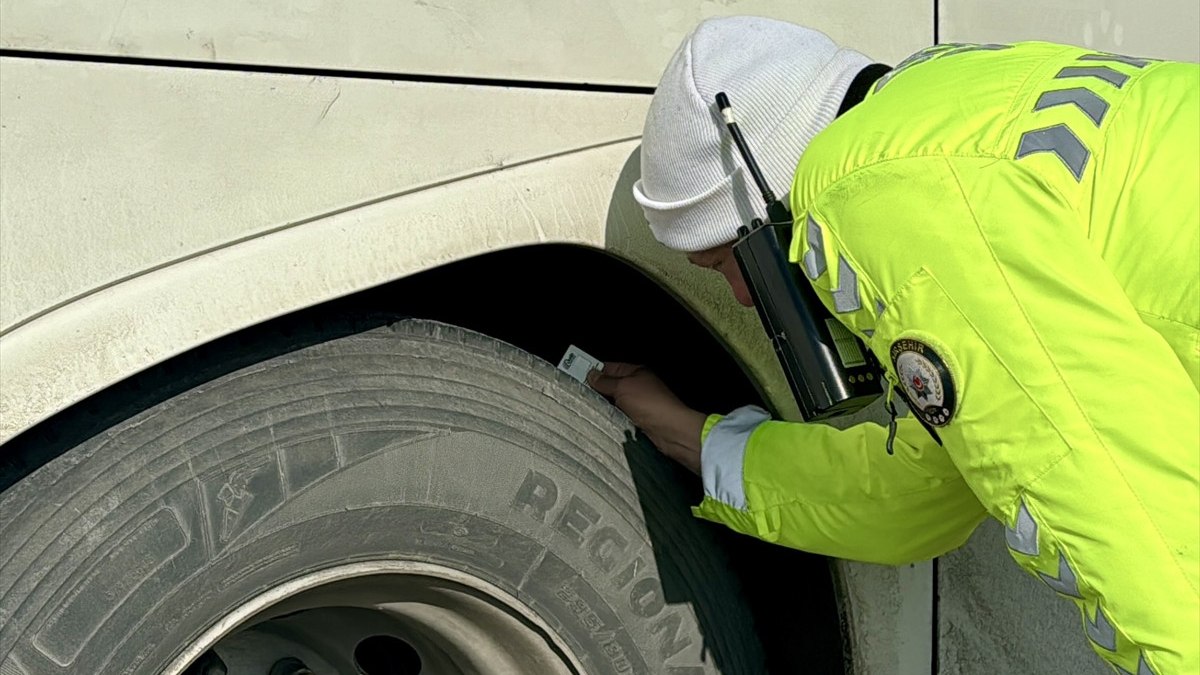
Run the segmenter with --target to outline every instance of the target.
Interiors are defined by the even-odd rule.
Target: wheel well
[[[602,360],[642,363],[655,370],[688,405],[705,412],[723,412],[744,404],[767,404],[726,346],[677,299],[638,269],[603,252],[576,246],[544,245],[500,251],[453,263],[235,332],[166,361],[90,397],[17,436],[0,451],[0,492],[51,460],[116,423],[198,385],[257,362],[342,335],[356,333],[406,317],[433,319],[483,333],[555,364],[572,342]],[[727,551],[752,605],[799,609],[785,617],[776,610],[760,617],[759,631],[778,673],[810,668],[817,672],[841,672],[841,658],[820,664],[821,655],[839,653],[842,641],[831,571],[827,559],[765,544],[712,524]],[[694,504],[704,495],[698,480],[692,479]]]
[[[437,320],[471,329],[510,343],[555,364],[572,342],[601,360],[633,362],[651,367],[690,405],[706,412],[719,412],[750,403],[765,405],[762,395],[727,348],[680,301],[637,268],[603,252],[577,246],[543,245],[507,250],[461,261],[373,290],[361,298],[376,306],[388,305],[406,314]]]
[[[571,342],[603,360],[638,362],[653,368],[694,408],[715,413],[748,403],[766,405],[758,390],[721,342],[678,300],[637,268],[599,250],[570,245],[541,245],[503,250],[458,261],[311,307],[223,336],[151,367],[93,395],[25,431],[0,448],[0,491],[62,452],[120,421],[197,385],[259,361],[347,333],[365,330],[406,316],[436,320],[490,335],[555,364]]]

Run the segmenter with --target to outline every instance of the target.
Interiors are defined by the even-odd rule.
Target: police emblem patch
[[[935,427],[944,427],[952,420],[956,411],[956,389],[950,372],[941,356],[929,345],[921,341],[904,337],[893,342],[890,349],[891,361],[902,391],[912,411],[928,424]]]

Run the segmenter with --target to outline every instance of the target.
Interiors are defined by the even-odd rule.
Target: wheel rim
[[[228,613],[188,646],[163,673],[169,675],[224,672],[217,667],[209,671],[189,667],[203,656],[209,659],[214,652],[231,675],[301,675],[308,672],[355,672],[365,675],[457,675],[469,673],[545,673],[583,675],[586,671],[561,639],[523,602],[493,585],[460,571],[429,563],[389,560],[352,563],[318,571],[268,589]]]

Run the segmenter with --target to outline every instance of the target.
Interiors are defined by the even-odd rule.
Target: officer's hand
[[[700,439],[706,416],[682,403],[656,375],[641,366],[623,363],[606,363],[604,370],[589,373],[588,382],[598,392],[613,399],[615,404],[629,416],[659,450],[695,473],[700,474]]]

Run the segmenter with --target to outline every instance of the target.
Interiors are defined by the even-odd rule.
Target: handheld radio
[[[789,263],[787,255],[793,227],[793,217],[790,211],[772,192],[754,159],[737,124],[727,95],[723,92],[716,94],[716,102],[737,147],[765,202],[769,223],[755,217],[748,226],[740,226],[733,251],[762,323],[771,341],[802,415],[806,421],[830,418],[854,412],[869,404],[883,393],[886,383],[875,355],[826,309],[807,280],[799,278],[799,267]]]

